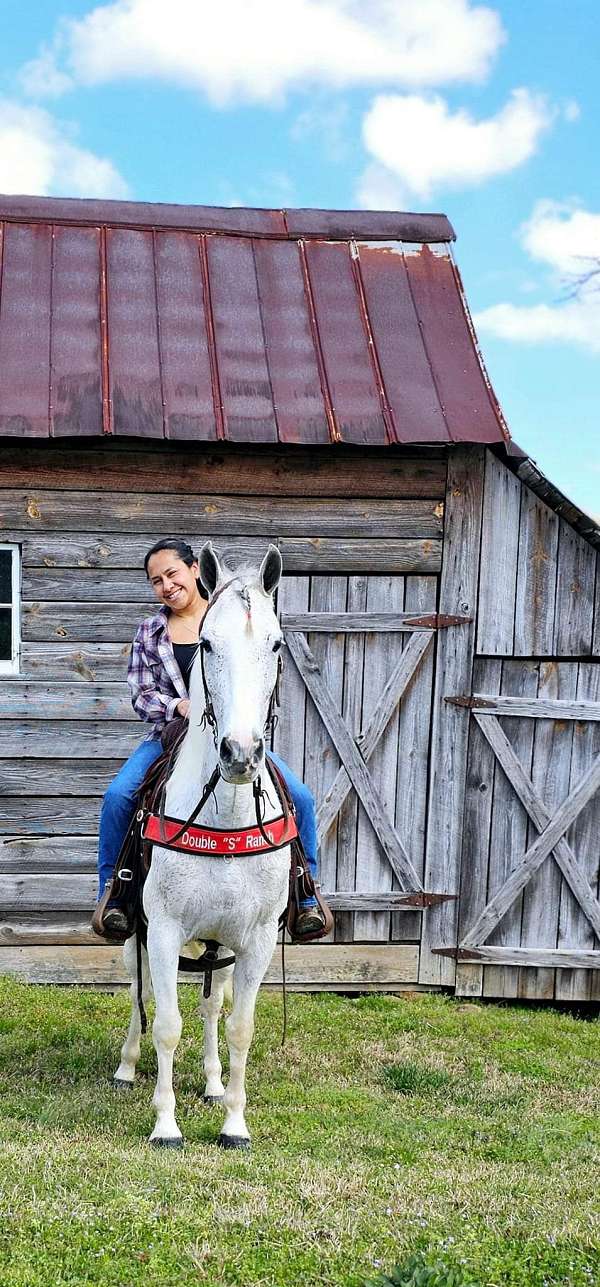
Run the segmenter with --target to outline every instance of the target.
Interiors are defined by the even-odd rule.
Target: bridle
[[[200,639],[199,647],[201,670],[205,705],[201,722],[202,726],[211,728],[215,749],[218,749],[219,740],[216,716],[206,677],[205,666],[205,650]],[[277,709],[280,705],[280,686],[283,669],[283,661],[281,653],[278,657],[276,680],[269,701],[264,728],[265,741],[269,738],[277,724],[278,718]],[[234,576],[220,586],[212,595],[202,621],[203,627],[209,613],[223,593],[239,579]],[[251,611],[251,607],[248,587],[244,585],[239,590],[249,620]]]
[[[203,789],[200,799],[191,814],[182,824],[175,836],[171,837],[171,843],[177,843],[188,827],[195,822],[208,800],[214,793],[221,776],[220,766],[218,762]],[[215,748],[218,752],[218,730],[216,717],[206,678],[204,662],[204,650],[200,644],[201,671],[204,691],[205,707],[201,722],[202,726],[211,728]],[[283,669],[282,659],[279,655],[276,680],[269,701],[265,723],[265,741],[274,728],[278,718],[276,709],[280,704],[280,682]],[[179,747],[178,741],[170,753],[165,776],[153,805],[157,810],[162,836],[165,837],[164,827],[166,796],[166,786],[172,770]],[[264,818],[266,793],[262,786],[260,774],[252,782],[255,810],[257,825],[264,840],[269,841],[264,828]],[[239,579],[234,576],[225,582],[213,593],[203,618],[202,624],[222,594]],[[249,593],[247,587],[243,586],[240,592],[249,616]]]

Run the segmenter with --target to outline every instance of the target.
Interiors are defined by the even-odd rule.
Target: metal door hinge
[[[476,696],[459,695],[457,696],[447,696],[444,698],[445,702],[462,708],[466,708],[470,710],[475,709],[488,708],[489,702]]]
[[[470,624],[474,618],[469,616],[450,615],[434,613],[421,616],[405,618],[405,625],[409,626],[426,628],[431,629],[438,629],[458,625]]]

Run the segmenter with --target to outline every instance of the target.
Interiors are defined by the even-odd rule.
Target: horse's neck
[[[167,785],[165,805],[167,815],[184,820],[189,817],[196,806],[215,768],[218,758],[210,730],[191,723],[180,749],[176,764]],[[254,826],[256,822],[256,810],[252,784],[234,785],[220,779],[213,794],[209,798],[197,820],[199,825],[239,828]],[[269,776],[265,771],[261,784],[268,789],[264,815],[266,819],[274,817],[280,811],[276,794]]]

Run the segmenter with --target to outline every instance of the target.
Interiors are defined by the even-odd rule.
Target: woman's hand
[[[178,703],[176,709],[177,713],[182,717],[187,718],[189,711],[190,703],[189,699],[181,699]]]

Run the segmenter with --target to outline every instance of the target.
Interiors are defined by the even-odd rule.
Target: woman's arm
[[[174,718],[177,713],[184,714],[179,708],[185,700],[176,695],[168,696],[160,692],[156,685],[155,673],[149,663],[140,631],[138,631],[133,642],[129,662],[127,680],[130,689],[133,708],[141,719],[153,723],[158,729]]]

